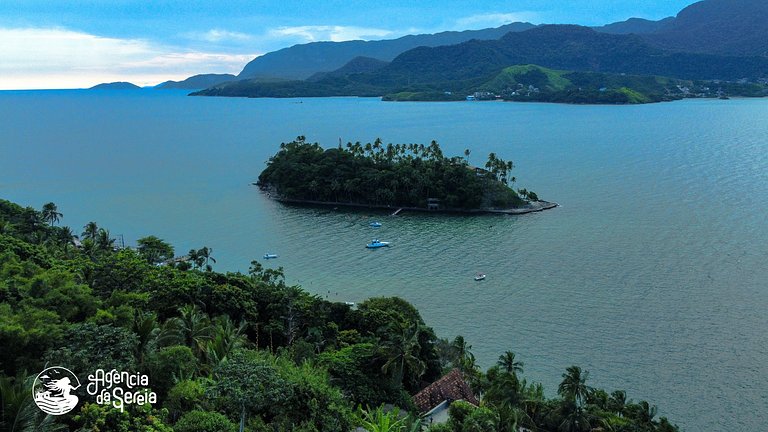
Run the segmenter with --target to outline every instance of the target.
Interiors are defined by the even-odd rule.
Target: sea
[[[133,91],[0,91],[0,197],[39,209],[46,202],[56,202],[65,223],[79,233],[87,222],[95,221],[128,247],[142,236],[155,235],[173,244],[178,254],[204,246],[211,247],[215,270],[247,272],[252,259],[284,270],[288,282],[329,300],[358,303],[373,296],[399,296],[414,304],[440,337],[465,336],[481,368],[490,368],[504,351],[512,350],[523,363],[527,381],[543,383],[548,396],[554,396],[567,366],[577,365],[590,372],[587,384],[609,390],[623,389],[634,401],[647,400],[685,431],[758,431],[768,425],[768,99],[692,100],[637,106],[589,106],[496,102],[394,103],[372,98],[261,99],[189,97],[182,91],[144,89]],[[345,142],[424,143],[437,140],[448,155],[460,155],[470,149],[469,163],[483,166],[490,151],[515,163],[516,187],[533,190],[543,199],[561,204],[554,210],[519,216],[457,216],[288,206],[273,201],[252,184],[281,144],[301,135],[328,148]],[[374,237],[393,244],[388,248],[367,251],[364,246]],[[263,262],[264,253],[279,254],[279,258]],[[478,271],[488,275],[482,283],[473,280]],[[382,228],[370,228],[371,221],[382,222]]]

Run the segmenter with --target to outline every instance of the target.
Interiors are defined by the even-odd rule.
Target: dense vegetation
[[[181,81],[175,81],[169,80],[154,87],[157,89],[202,89],[237,79],[236,76],[229,74],[202,74],[193,76]]]
[[[763,0],[707,0],[693,3],[681,11],[676,18],[668,21],[656,32],[644,35],[644,39],[663,48],[681,51],[706,53],[733,56],[768,56],[768,40],[765,36],[768,32],[768,3]]]
[[[629,66],[636,67],[645,63],[654,68],[664,67],[664,70],[642,71],[643,74],[694,78],[713,78],[737,80],[752,75],[743,71],[752,70],[748,62],[739,64],[728,57],[739,56],[767,57],[768,51],[768,6],[764,0],[708,0],[694,3],[682,10],[678,16],[656,21],[634,18],[600,27],[593,27],[597,32],[623,35],[615,41],[632,40],[635,45],[648,45],[656,49],[656,56],[641,56]],[[411,35],[392,40],[370,41],[316,42],[296,45],[260,56],[248,63],[239,75],[239,79],[269,79],[303,80],[317,73],[326,73],[338,69],[358,56],[391,61],[404,52],[419,47],[433,47],[453,45],[472,40],[497,40],[510,32],[520,33],[535,28],[531,23],[512,23],[497,28],[458,32],[446,32],[430,35]],[[498,68],[511,65],[535,63],[554,68],[576,70],[580,69],[536,61],[531,56],[535,55],[555,61],[553,54],[565,52],[567,61],[578,60],[579,56],[568,51],[568,41],[562,40],[554,44],[537,44],[535,33],[516,38],[513,48],[520,46],[526,59],[507,62]],[[593,70],[607,71],[610,67],[620,66],[624,69],[613,72],[642,73],[624,66],[620,51],[586,63]],[[674,60],[669,51],[718,55],[722,57],[709,57],[712,63],[735,63],[730,65],[706,65],[706,57],[696,56]],[[680,75],[673,73],[688,74],[696,71],[719,70],[729,75],[709,76]],[[582,50],[581,59],[595,55],[588,44],[570,47]],[[467,56],[467,65],[476,62],[476,58]],[[423,71],[414,71],[413,78],[417,80]],[[632,38],[630,34],[642,36]],[[528,46],[536,48],[529,51]]]
[[[415,100],[464,100],[466,95],[471,95],[477,100],[496,100],[548,102],[580,104],[632,104],[658,102],[674,100],[693,95],[684,93],[681,89],[694,87],[692,81],[676,80],[662,77],[626,75],[589,72],[558,71],[534,65],[519,65],[506,68],[486,82],[473,85],[457,93],[451,92],[403,92],[384,96],[384,100],[402,101]],[[702,97],[715,97],[720,86],[715,86],[707,91],[695,94]]]
[[[420,80],[412,83],[410,73],[387,76],[374,76],[378,72],[345,74],[342,70],[320,75],[312,80],[302,81],[276,81],[272,82],[245,80],[225,84],[194,93],[194,95],[223,96],[276,97],[382,96],[384,101],[460,101],[471,95],[478,99],[500,99],[516,101],[550,102],[580,104],[626,104],[649,103],[676,100],[684,98],[713,98],[723,96],[763,97],[768,96],[768,87],[765,82],[701,80],[683,80],[650,75],[634,75],[600,72],[555,70],[535,65],[515,65],[476,75],[460,76],[453,80],[437,77],[432,81]]]
[[[503,160],[491,152],[484,169],[472,168],[468,162],[469,150],[465,150],[465,157],[446,157],[435,140],[426,146],[422,144],[383,144],[380,139],[364,145],[357,143],[325,150],[316,143],[310,144],[301,136],[292,142],[281,144],[279,152],[268,161],[268,166],[259,176],[258,185],[276,194],[281,199],[399,207],[427,208],[430,199],[439,203],[441,209],[454,210],[466,210],[519,207],[538,198],[535,193],[522,189],[516,192],[507,185],[516,181],[511,175],[514,163]]]
[[[329,72],[340,68],[357,57],[362,56],[386,61],[390,61],[403,52],[419,46],[436,46],[457,44],[472,39],[497,39],[511,31],[522,31],[535,27],[530,23],[511,23],[499,27],[480,30],[456,31],[449,31],[433,34],[410,35],[390,40],[368,41],[357,40],[338,42],[316,42],[295,45],[259,56],[248,63],[237,77],[240,79],[263,78],[299,80],[306,79],[319,72]]]
[[[768,94],[764,80],[768,78],[768,57],[759,55],[737,57],[702,53],[664,51],[638,35],[601,33],[582,26],[547,25],[520,32],[511,32],[496,40],[472,40],[457,44],[431,47],[423,46],[403,52],[386,65],[370,69],[343,68],[311,81],[264,82],[259,80],[246,80],[220,85],[194,94],[218,96],[282,97],[331,96],[387,96],[392,100],[453,100],[488,87],[504,69],[516,65],[537,65],[558,70],[600,74],[587,80],[588,87],[578,84],[555,93],[548,93],[537,99],[529,97],[519,100],[546,100],[558,102],[593,103],[638,103],[689,97],[684,91],[674,96],[676,86],[666,87],[655,76],[671,77],[677,80],[716,80],[738,82],[745,78],[754,83],[763,82],[761,96]],[[747,87],[742,94],[739,85],[732,85],[730,96],[755,96]],[[604,81],[597,88],[594,81]],[[597,93],[604,86],[608,90]],[[584,90],[578,95],[574,89]],[[759,32],[759,41],[764,39]]]
[[[189,251],[194,260],[172,264],[173,247],[156,237],[145,237],[137,249],[116,249],[108,231],[93,222],[86,225],[77,247],[72,229],[57,225],[63,216],[51,202],[38,211],[0,199],[0,430],[49,432],[63,430],[93,431],[196,432],[236,431],[241,423],[245,431],[350,431],[358,425],[369,431],[427,431],[418,418],[410,396],[454,367],[462,370],[476,392],[484,394],[480,407],[457,402],[451,409],[451,421],[427,428],[433,431],[516,431],[519,426],[538,431],[675,431],[665,418],[655,419],[656,408],[645,402],[633,403],[620,391],[609,393],[586,385],[587,374],[575,366],[566,370],[556,398],[546,399],[541,385],[528,383],[522,376],[522,365],[510,351],[501,356],[498,364],[482,374],[464,338],[438,339],[413,306],[398,298],[372,298],[351,309],[347,304],[331,303],[285,283],[281,270],[266,269],[254,260],[247,274],[213,272],[210,247]],[[93,401],[82,393],[79,407],[67,415],[51,417],[36,409],[31,394],[32,379],[47,363],[69,367],[83,378],[97,368],[146,372],[159,402],[153,406],[129,405],[125,412]],[[392,404],[410,416],[401,416],[383,405]]]

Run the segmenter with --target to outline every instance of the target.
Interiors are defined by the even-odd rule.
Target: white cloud
[[[339,42],[353,40],[367,40],[385,38],[393,35],[393,31],[383,29],[348,26],[327,26],[312,25],[308,26],[280,27],[269,31],[269,36],[274,37],[296,37],[300,39],[304,42],[327,41]]]
[[[128,39],[106,38],[80,32],[57,28],[48,29],[32,28],[0,28],[0,89],[24,89],[89,87],[101,82],[120,81],[129,81],[139,85],[153,85],[169,79],[179,80],[200,73],[238,73],[248,61],[260,54],[226,54],[199,52],[164,46],[140,39]]]
[[[229,31],[220,29],[212,29],[208,31],[200,33],[187,33],[183,35],[190,39],[204,41],[213,43],[230,41],[241,42],[249,41],[253,39],[253,36],[245,33]]]
[[[458,19],[456,22],[456,29],[461,30],[487,28],[496,27],[515,22],[531,22],[537,20],[537,14],[533,12],[517,12],[513,13],[491,13],[474,15]]]

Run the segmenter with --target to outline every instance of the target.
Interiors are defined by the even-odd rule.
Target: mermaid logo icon
[[[76,375],[66,368],[60,367],[49,367],[38,374],[34,381],[32,389],[33,400],[40,409],[47,414],[52,415],[62,415],[68,413],[77,406],[79,399],[76,395],[71,394],[71,392],[78,389],[81,385]]]

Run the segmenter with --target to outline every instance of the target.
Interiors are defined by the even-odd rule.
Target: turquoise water
[[[0,197],[36,207],[53,200],[64,214],[63,222],[78,230],[93,219],[130,243],[150,233],[172,242],[180,253],[202,245],[212,247],[218,270],[247,270],[250,261],[270,251],[281,256],[267,265],[284,266],[288,280],[331,300],[358,301],[370,296],[397,295],[412,301],[441,336],[465,335],[481,365],[488,368],[505,349],[517,352],[529,379],[543,382],[552,396],[565,368],[575,363],[590,371],[590,383],[611,390],[624,388],[632,399],[647,399],[688,431],[763,430],[768,422],[768,130],[768,100],[702,100],[640,106],[577,106],[500,103],[384,103],[375,99],[339,98],[294,100],[190,98],[178,92],[130,92],[45,91],[0,93]],[[346,141],[422,142],[435,139],[452,155],[471,149],[470,161],[480,164],[491,150],[516,163],[517,183],[562,206],[543,213],[514,217],[471,217],[353,212],[287,207],[271,202],[251,185],[280,143],[301,135],[330,147]],[[368,251],[363,246],[374,236],[393,243],[391,249]],[[385,225],[374,232],[367,224],[376,218]],[[472,280],[478,270],[489,275],[483,283]]]

